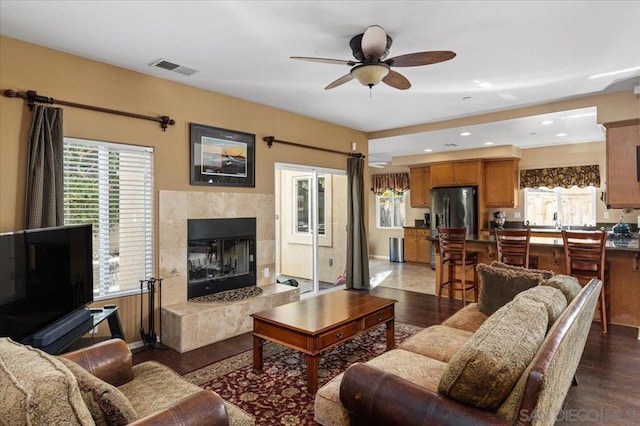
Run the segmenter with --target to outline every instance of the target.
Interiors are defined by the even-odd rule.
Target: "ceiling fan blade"
[[[306,57],[292,56],[291,59],[323,63],[343,65],[353,66],[359,63],[358,62],[347,60],[330,59],[324,58]]]
[[[408,79],[396,71],[390,70],[388,74],[381,80],[386,84],[397,89],[406,90],[410,88],[411,84]]]
[[[363,35],[361,43],[362,52],[365,58],[371,58],[369,57],[380,58],[385,53],[387,42],[387,35],[383,28],[377,25],[373,25],[368,28]]]
[[[353,80],[354,77],[351,74],[347,74],[339,78],[325,87],[325,90],[329,90],[336,87]]]
[[[426,65],[433,64],[453,59],[456,55],[456,53],[451,51],[428,51],[426,52],[420,52],[398,56],[393,58],[388,59],[384,62],[391,66],[398,67],[406,67]]]

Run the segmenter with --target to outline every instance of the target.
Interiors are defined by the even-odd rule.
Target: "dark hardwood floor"
[[[579,385],[571,388],[565,401],[565,407],[559,415],[557,424],[567,424],[640,425],[640,342],[637,329],[617,326],[611,326],[607,335],[601,333],[599,323],[593,323],[577,373]],[[154,360],[169,366],[181,375],[252,348],[252,334],[249,333],[182,354],[169,349],[156,348],[152,351],[142,350],[135,352],[133,359],[135,364],[148,360]],[[371,290],[371,294],[398,300],[395,308],[397,321],[424,327],[440,323],[463,306],[460,301],[443,298],[439,305],[435,296],[396,289],[378,287]]]

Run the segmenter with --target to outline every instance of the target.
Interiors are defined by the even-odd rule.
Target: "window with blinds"
[[[139,281],[152,276],[153,152],[152,148],[68,138],[64,138],[64,220],[66,225],[90,223],[93,227],[93,251],[94,299],[133,293],[140,290]]]

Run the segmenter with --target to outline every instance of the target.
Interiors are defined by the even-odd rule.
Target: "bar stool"
[[[609,268],[605,259],[607,234],[603,231],[595,231],[591,232],[581,231],[570,231],[562,230],[565,254],[566,270],[566,274],[585,280],[589,280],[593,278],[597,278],[603,283],[600,295],[600,301],[599,306],[602,328],[602,332],[606,334],[608,331],[608,288]]]
[[[438,228],[440,256],[440,269],[439,278],[440,284],[437,290],[438,303],[440,299],[443,287],[449,286],[449,297],[453,298],[453,292],[457,289],[455,284],[460,283],[461,285],[458,289],[462,291],[462,295],[463,305],[466,305],[466,293],[469,289],[474,291],[474,301],[478,301],[478,278],[476,268],[478,257],[478,253],[474,251],[466,251],[466,228]],[[473,282],[466,283],[466,268],[471,265],[473,269]],[[461,268],[461,276],[457,279],[455,275],[456,266]],[[445,266],[448,270],[448,281],[444,281],[444,272]]]
[[[529,249],[531,229],[500,229],[496,228],[495,233],[497,248],[498,261],[507,264],[520,267],[537,269],[538,265],[538,257],[529,255]]]

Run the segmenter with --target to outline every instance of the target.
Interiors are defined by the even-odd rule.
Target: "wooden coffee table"
[[[314,394],[318,388],[318,369],[321,353],[366,331],[382,324],[386,324],[386,343],[387,351],[395,347],[394,332],[394,305],[396,300],[374,296],[358,291],[338,290],[300,301],[280,306],[272,309],[251,314],[253,318],[253,367],[256,372],[263,370],[263,346],[265,339],[304,353],[307,367],[307,388],[309,393]]]

